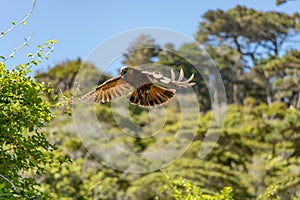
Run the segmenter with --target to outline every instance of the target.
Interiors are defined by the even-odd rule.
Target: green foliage
[[[20,64],[9,70],[5,64],[8,59],[13,59],[16,53],[27,45],[33,34],[33,33],[26,38],[24,43],[14,50],[7,56],[0,56],[0,127],[0,199],[41,199],[46,198],[46,194],[39,190],[37,181],[34,179],[36,175],[44,173],[46,167],[55,162],[62,162],[62,160],[54,161],[53,156],[56,148],[48,141],[46,137],[40,130],[55,117],[54,113],[50,110],[50,104],[42,98],[48,90],[43,83],[37,83],[33,77],[29,75],[31,72],[31,66],[37,66],[43,59],[47,59],[49,54],[53,51],[53,46],[58,40],[49,40],[42,45],[39,45],[36,53],[27,53],[28,62],[24,64]],[[12,22],[12,26],[5,31],[1,33],[0,38],[2,38],[21,24],[25,25],[35,6],[36,1],[33,0],[31,9],[25,17],[20,22]]]
[[[299,191],[300,178],[299,173],[296,175],[291,175],[281,178],[283,179],[278,180],[270,185],[263,194],[258,197],[258,200],[262,200],[266,199],[271,200],[288,199],[291,199],[292,196],[294,200],[299,199]],[[289,189],[289,193],[285,194],[282,194],[282,191],[287,190],[288,187]]]
[[[32,0],[32,6],[31,8],[24,18],[18,22],[13,21],[12,24],[13,25],[6,30],[7,31],[2,31],[0,35],[0,39],[7,35],[10,32],[19,26],[23,24],[23,25],[27,25],[26,19],[27,21],[28,19],[31,15],[33,11],[35,8],[36,4],[36,0]]]
[[[299,87],[300,82],[299,78],[300,70],[300,52],[295,50],[286,51],[285,55],[280,58],[278,57],[265,60],[262,63],[265,73],[268,78],[272,79],[272,89],[274,92],[274,98],[278,101],[282,101],[284,98],[284,101],[289,103],[298,109],[300,109],[300,91]]]
[[[279,6],[291,1],[298,1],[296,0],[276,0],[275,3],[278,7]]]
[[[189,127],[199,126],[194,141],[182,156],[164,168],[164,172],[158,171],[141,174],[122,174],[100,163],[84,147],[80,140],[75,140],[74,122],[67,118],[61,117],[50,124],[48,132],[56,144],[60,146],[74,162],[69,165],[57,166],[47,169],[47,175],[41,188],[50,193],[53,198],[133,199],[278,199],[292,199],[299,196],[300,116],[297,104],[299,97],[299,71],[299,51],[290,51],[280,57],[279,53],[287,38],[299,32],[298,14],[290,15],[272,12],[265,13],[239,6],[228,11],[207,11],[197,34],[198,41],[205,41],[204,45],[211,56],[217,63],[224,81],[229,103],[234,103],[229,106],[222,133],[216,143],[203,142],[211,123],[210,98],[203,79],[209,77],[209,71],[203,70],[204,77],[197,73],[192,65],[210,66],[210,64],[197,44],[184,44],[176,50],[172,44],[166,44],[162,50],[150,36],[141,36],[132,44],[131,48],[137,48],[136,51],[128,52],[125,56],[124,64],[135,65],[157,61],[156,68],[161,64],[171,66],[177,69],[183,68],[187,75],[196,73],[195,79],[197,83],[196,88],[202,112],[201,116],[190,114],[190,121],[182,125],[190,135]],[[165,146],[172,141],[180,125],[180,109],[166,108],[166,122],[160,132],[153,135],[162,120],[158,111],[150,119],[148,111],[129,105],[129,117],[114,113],[109,103],[85,108],[80,114],[81,119],[76,126],[85,127],[92,116],[97,118],[106,136],[104,141],[96,134],[86,133],[92,135],[88,141],[106,156],[110,149],[109,142],[132,152],[147,153]],[[54,83],[60,77],[73,77],[71,67],[55,67],[39,77],[47,81],[50,74]],[[132,156],[125,157],[121,154],[109,159],[115,159],[115,165],[123,169],[130,167],[130,162],[148,166],[148,161]],[[136,132],[129,127],[125,127],[126,135],[115,121],[115,116],[125,123],[133,123],[141,127],[141,132]],[[201,161],[198,156],[201,145],[214,146],[213,150]],[[76,61],[69,61],[62,66],[77,66]],[[114,101],[114,105],[123,104],[125,100]],[[185,103],[189,104],[189,96],[185,93]],[[174,142],[173,147],[180,147],[180,142]],[[98,72],[85,74],[91,77]],[[258,49],[253,49],[253,45],[259,45]],[[177,105],[171,101],[167,105]],[[62,185],[69,189],[60,189]],[[79,80],[85,84],[84,79]]]
[[[278,55],[280,49],[283,43],[291,36],[299,31],[299,14],[289,15],[284,13],[274,12],[262,12],[241,6],[238,6],[225,12],[221,10],[213,10],[206,12],[203,16],[204,21],[200,23],[200,26],[196,37],[199,42],[207,42],[212,45],[218,46],[218,45],[226,43],[231,45],[231,48],[238,50],[238,52],[245,56],[249,56],[254,63],[263,55]],[[252,47],[256,45],[256,48]]]
[[[285,1],[287,0],[276,0],[275,4],[276,2],[276,5],[281,5],[287,2]]]
[[[182,179],[178,180],[172,181],[170,184],[172,189],[174,190],[174,198],[177,200],[232,200],[233,198],[232,189],[229,187],[224,187],[219,194],[205,194],[201,192],[201,188],[194,185]]]
[[[220,10],[211,10],[205,13],[199,27],[196,37],[197,41],[204,45],[212,57],[217,63],[224,81],[227,93],[229,103],[242,103],[243,99],[250,96],[256,99],[260,102],[264,102],[271,103],[275,98],[274,93],[271,89],[272,79],[266,76],[265,69],[259,65],[267,57],[271,62],[271,58],[277,57],[282,53],[284,44],[291,38],[299,34],[300,27],[299,20],[300,15],[296,13],[289,15],[285,13],[273,12],[274,11],[263,12],[242,6],[238,6],[227,11]]]
[[[107,79],[109,77],[104,74],[102,75],[95,67],[95,66],[89,63],[83,63],[79,58],[76,60],[64,62],[57,64],[46,72],[37,72],[36,77],[38,82],[46,83],[48,88],[51,89],[51,93],[48,93],[48,100],[56,102],[62,98],[53,98],[58,97],[62,95],[70,96],[72,90],[77,86],[77,83],[80,83],[80,88],[86,88],[82,93],[86,92],[93,86],[99,82],[100,83]]]
[[[127,182],[126,177],[122,177],[122,173],[115,171],[104,166],[87,151],[76,133],[68,132],[74,128],[68,116],[61,116],[60,118],[51,122],[50,130],[51,135],[50,139],[56,144],[60,146],[63,151],[56,155],[56,159],[63,156],[67,153],[71,159],[70,162],[61,164],[57,163],[51,165],[46,168],[46,173],[38,178],[43,180],[39,188],[40,190],[44,191],[48,194],[50,199],[108,199],[115,199],[124,195],[124,188],[127,188],[128,183]],[[55,131],[57,126],[61,126],[60,123],[65,125],[65,132],[51,132]]]
[[[209,112],[199,118],[195,117],[191,118],[190,125],[185,124],[185,126],[193,126],[199,119],[200,123],[196,139],[182,157],[164,168],[164,174],[159,171],[142,174],[122,174],[107,167],[102,164],[86,151],[80,141],[73,138],[78,136],[73,129],[73,120],[63,117],[51,123],[48,131],[53,134],[52,139],[73,159],[73,163],[60,166],[55,166],[47,169],[47,175],[43,180],[42,188],[51,194],[53,198],[87,198],[116,199],[120,198],[141,199],[185,199],[193,198],[212,199],[253,199],[257,198],[268,199],[270,195],[274,198],[278,196],[282,199],[290,199],[298,196],[299,179],[299,148],[300,112],[293,108],[288,108],[285,104],[277,102],[269,105],[256,103],[255,99],[248,98],[244,100],[244,105],[233,105],[229,106],[223,132],[214,148],[204,160],[198,159],[198,154],[211,119],[211,113]],[[103,128],[110,142],[138,152],[148,152],[161,147],[169,143],[178,129],[177,119],[172,117],[168,119],[163,131],[151,140],[142,137],[138,143],[134,138],[122,133],[113,121],[112,113],[110,106],[100,105],[96,107],[99,123],[104,124]],[[92,142],[99,144],[99,148],[106,151],[106,144],[95,138],[91,138]],[[118,160],[118,166],[126,165],[132,158],[128,157],[124,160]],[[148,113],[138,112],[136,117],[144,118]],[[172,116],[176,116],[176,110],[167,110]],[[83,119],[88,120],[89,116],[82,112]],[[153,125],[162,119],[154,117]],[[176,180],[170,186],[169,179]],[[149,129],[149,133],[153,132],[156,129]],[[136,118],[136,123],[143,119]],[[165,173],[171,178],[166,178]],[[69,189],[65,190],[61,185]],[[64,127],[62,130],[57,127]],[[178,177],[183,177],[183,181]]]
[[[148,35],[143,34],[138,37],[131,45],[128,52],[125,53],[124,56],[126,59],[122,62],[125,64],[129,66],[134,66],[151,63],[153,58],[157,56],[159,51],[159,47],[156,43],[155,45],[155,40]]]
[[[7,178],[16,188],[14,189],[8,182],[1,178],[1,195],[8,195],[15,198],[20,197],[31,198],[40,196],[42,194],[36,188],[36,182],[30,177],[25,175],[29,173],[43,173],[45,166],[53,161],[50,155],[54,148],[40,131],[43,127],[55,117],[50,108],[50,104],[43,99],[42,95],[47,92],[44,84],[36,83],[33,77],[29,77],[30,67],[36,61],[32,60],[24,65],[22,64],[11,70],[6,69],[4,63],[0,63],[0,124],[0,174]]]

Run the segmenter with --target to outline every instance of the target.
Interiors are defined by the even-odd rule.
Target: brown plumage
[[[175,90],[167,89],[163,87],[150,83],[143,85],[132,92],[130,96],[129,97],[130,102],[141,106],[151,107],[153,106],[162,104],[173,98],[175,94]]]
[[[183,79],[184,75],[182,70],[180,71],[180,75],[177,81],[175,81],[175,74],[173,70],[171,70],[171,78],[164,77],[164,76],[157,72],[152,72],[146,71],[138,68],[126,67],[122,67],[119,75],[106,81],[92,90],[92,91],[80,97],[72,99],[70,103],[103,103],[108,102],[114,99],[123,95],[126,91],[131,90],[128,96],[129,101],[134,104],[144,107],[151,107],[161,105],[165,103],[171,99],[175,96],[175,89],[170,89],[160,85],[163,84],[178,87],[192,87],[195,83],[189,82],[193,79],[193,75],[187,80],[183,82],[179,82]]]

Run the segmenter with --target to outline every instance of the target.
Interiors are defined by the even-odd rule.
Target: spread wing
[[[106,81],[92,90],[92,91],[80,97],[76,98],[72,100],[72,103],[78,103],[76,102],[83,103],[97,103],[101,102],[102,103],[111,101],[111,100],[121,96],[129,89],[132,89],[132,86],[127,82],[119,75]]]
[[[194,82],[190,82],[193,80],[194,76],[194,74],[191,75],[187,80],[183,81],[182,81],[184,77],[184,73],[182,69],[180,71],[179,76],[177,80],[175,78],[175,73],[172,68],[170,72],[170,78],[168,78],[164,76],[159,72],[152,72],[143,70],[141,73],[145,74],[154,82],[156,82],[164,84],[171,86],[178,87],[185,87],[183,88],[191,87],[196,84]]]

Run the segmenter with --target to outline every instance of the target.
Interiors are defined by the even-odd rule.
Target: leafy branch
[[[27,24],[26,20],[29,18],[33,11],[36,5],[36,0],[32,0],[32,6],[28,13],[22,20],[17,23],[18,22],[12,22],[12,26],[5,31],[3,32],[1,32],[0,37],[0,39],[4,37],[8,33],[17,27],[22,24],[26,25]]]
[[[38,45],[38,49],[39,49],[35,54],[29,53],[27,55],[28,59],[29,58],[31,59],[24,65],[37,65],[41,62],[43,58],[48,59],[48,55],[54,51],[54,45],[59,41],[55,39],[52,39],[45,42],[44,41],[44,46],[40,45]]]
[[[12,186],[14,191],[16,191],[16,187],[13,183],[12,181],[11,181],[3,175],[1,173],[0,176],[1,177],[6,181],[9,182]]]
[[[25,17],[21,20],[18,23],[14,21],[12,22],[12,26],[5,31],[1,32],[0,37],[0,39],[4,37],[8,33],[13,30],[17,27],[22,24],[26,25],[27,24],[26,20],[30,17],[36,5],[36,0],[32,0],[32,6],[31,8]],[[25,37],[25,42],[17,48],[16,48],[10,53],[8,57],[2,56],[0,56],[0,57],[3,61],[3,63],[9,59],[14,58],[15,54],[23,48],[27,46],[28,46],[28,42],[32,37],[34,33],[33,31],[26,39]]]
[[[28,76],[32,65],[37,65],[44,59],[48,59],[48,55],[53,52],[54,46],[58,41],[54,39],[46,41],[43,45],[39,45],[36,53],[27,53],[28,62],[17,65],[11,70],[7,69],[4,62],[14,58],[15,54],[28,45],[28,41],[33,37],[34,31],[29,36],[25,38],[25,42],[21,45],[13,50],[7,57],[1,56],[0,65],[0,106],[1,110],[0,117],[0,157],[3,158],[0,163],[0,179],[3,179],[10,184],[0,183],[0,199],[4,198],[9,199],[36,199],[37,197],[44,199],[45,194],[36,187],[38,185],[35,179],[21,175],[33,172],[39,174],[43,173],[45,167],[53,163],[52,154],[56,148],[49,142],[44,134],[38,131],[42,128],[54,118],[55,114],[51,110],[50,105],[42,96],[47,89],[44,83],[39,83],[35,81],[34,77]],[[17,27],[21,24],[26,25],[26,21],[30,16],[34,9],[36,4],[36,0],[32,0],[32,7],[26,16],[19,23],[12,22],[13,26],[0,34],[0,40],[8,33]]]
[[[6,61],[9,59],[14,58],[15,54],[23,48],[27,46],[28,46],[28,42],[32,37],[34,33],[33,31],[26,39],[25,37],[25,42],[17,48],[16,48],[10,53],[8,57],[0,56],[1,59],[2,57],[4,63]]]

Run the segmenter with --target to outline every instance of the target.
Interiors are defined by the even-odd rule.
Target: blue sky
[[[57,63],[70,59],[74,59],[78,57],[85,58],[98,44],[119,33],[137,28],[150,27],[155,27],[171,29],[182,33],[190,37],[194,36],[197,30],[201,17],[207,10],[220,8],[226,10],[234,7],[237,5],[242,5],[264,11],[268,11],[272,10],[289,13],[293,13],[299,11],[300,5],[300,1],[292,1],[280,6],[276,6],[274,0],[200,0],[194,1],[154,0],[150,1],[134,0],[112,0],[108,1],[90,0],[83,1],[65,0],[38,0],[34,12],[27,22],[27,26],[21,26],[0,40],[0,55],[8,56],[14,48],[22,44],[25,38],[33,31],[36,31],[28,46],[18,53],[14,59],[6,63],[8,67],[24,62],[26,60],[25,55],[30,52],[35,52],[37,45],[54,38],[60,41],[55,48],[55,52],[50,55],[49,61],[43,62],[38,69],[44,69]],[[31,0],[0,0],[1,4],[0,23],[0,28],[1,32],[6,30],[10,25],[12,21],[17,21],[23,18],[31,7]]]

